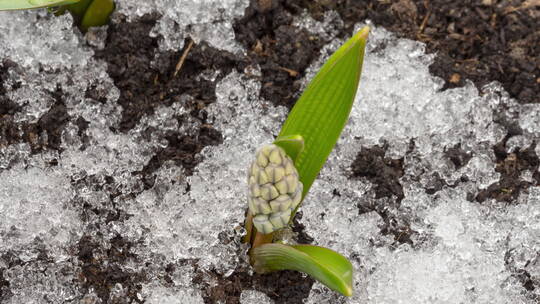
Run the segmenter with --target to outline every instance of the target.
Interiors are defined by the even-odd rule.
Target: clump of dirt
[[[13,111],[19,110],[7,101],[3,109],[8,112],[0,118],[0,134],[3,134],[0,144],[5,146],[16,143],[25,142],[30,145],[32,153],[39,153],[45,150],[51,150],[62,151],[61,146],[61,134],[63,129],[69,120],[69,118],[66,107],[62,99],[62,90],[58,89],[53,96],[56,100],[52,107],[39,119],[37,123],[15,123],[13,119]]]
[[[62,99],[64,94],[59,86],[53,95],[55,101],[56,101],[46,114],[41,117],[36,125],[29,125],[27,131],[24,133],[29,137],[25,139],[31,143],[32,151],[33,153],[37,153],[45,149],[51,149],[61,151],[60,144],[61,146],[61,137],[62,131],[69,120],[69,117],[66,106]],[[32,138],[37,135],[36,139]]]
[[[387,146],[375,146],[371,148],[362,148],[352,164],[353,177],[364,177],[366,178],[375,185],[375,198],[377,199],[385,197],[390,198],[394,195],[399,203],[404,197],[403,189],[399,180],[404,174],[403,163],[403,159],[393,159],[385,157]]]
[[[519,149],[511,153],[506,152],[506,143],[510,136],[508,134],[501,142],[494,147],[495,156],[497,157],[497,162],[495,171],[501,174],[499,181],[491,185],[486,189],[479,192],[474,199],[479,202],[483,202],[487,199],[495,199],[498,201],[515,202],[521,192],[532,186],[540,186],[540,174],[538,170],[540,164],[540,160],[535,151],[537,143],[533,142],[529,147]],[[523,180],[522,172],[529,171],[532,175],[532,180]]]
[[[454,168],[457,170],[467,165],[470,160],[471,160],[473,156],[470,152],[463,150],[460,143],[459,143],[454,146],[445,150],[444,153],[446,157],[450,159],[450,161],[454,164]]]
[[[161,150],[154,156],[151,159],[143,169],[142,172],[147,175],[156,171],[166,160],[173,160],[182,165],[188,175],[192,174],[195,167],[202,160],[199,154],[202,149],[206,146],[213,145],[219,145],[222,141],[222,137],[221,133],[208,124],[204,124],[198,129],[198,133],[194,136],[181,134],[176,132],[171,132],[165,137],[169,143],[168,147]],[[149,187],[154,183],[150,182]]]
[[[63,93],[60,85],[57,86],[56,91],[50,93],[51,98],[55,101],[47,113],[40,118],[37,123],[18,123],[14,121],[15,114],[21,109],[18,105],[7,98],[5,89],[3,85],[7,78],[9,69],[17,69],[18,65],[12,61],[4,60],[0,66],[0,147],[3,147],[18,143],[25,142],[29,144],[32,153],[39,153],[45,150],[52,150],[61,151],[61,133],[69,119],[66,107],[63,101]]]
[[[128,260],[137,258],[131,252],[132,243],[125,240],[119,235],[110,240],[110,248],[104,247],[100,242],[89,235],[85,235],[79,240],[77,256],[81,264],[80,280],[84,289],[88,289],[92,288],[99,298],[105,303],[143,303],[136,294],[143,288],[140,282],[146,281],[144,274],[129,271],[123,266]],[[125,293],[122,299],[116,299],[111,302],[111,289],[118,283],[122,284]]]
[[[195,278],[194,283],[202,287],[203,297],[205,304],[214,304],[218,303],[235,304],[240,303],[240,297],[243,290],[248,290],[252,289],[260,291],[264,293],[277,303],[298,304],[303,303],[303,299],[308,297],[309,293],[314,282],[310,277],[306,277],[299,272],[291,271],[283,271],[262,275],[256,274],[251,276],[246,272],[236,272],[226,278],[214,273],[200,273]],[[205,283],[203,277],[210,275],[218,284],[211,284]]]
[[[82,144],[79,150],[83,151],[88,147],[90,139],[86,132],[90,123],[83,118],[82,117],[78,117],[74,122],[78,129],[77,134],[81,139]]]
[[[540,174],[538,170],[540,163],[539,155],[536,155],[535,148],[538,143],[533,141],[528,147],[519,147],[514,151],[508,152],[507,142],[511,137],[522,135],[523,131],[519,125],[519,120],[509,120],[508,115],[510,110],[502,103],[499,109],[494,110],[494,121],[502,126],[506,129],[507,134],[500,142],[493,146],[494,155],[496,156],[496,172],[500,173],[500,178],[498,182],[492,184],[486,189],[482,190],[477,193],[469,193],[467,198],[471,201],[483,202],[488,199],[495,199],[498,201],[515,202],[521,192],[526,190],[532,186],[540,186]],[[530,176],[526,180],[522,174],[528,171]]]
[[[77,195],[72,203],[76,208],[81,208],[80,219],[84,222],[93,222],[96,229],[100,229],[102,224],[104,225],[113,221],[122,221],[130,217],[123,209],[113,201],[120,196],[123,198],[131,198],[143,191],[143,187],[133,187],[138,190],[136,192],[122,193],[123,190],[115,180],[113,176],[96,174],[81,176],[76,180],[72,177],[71,184],[78,193],[85,193],[88,191],[108,193],[108,199],[101,200],[96,204],[89,204],[83,195]]]
[[[520,261],[516,261],[514,249],[509,249],[505,254],[504,258],[505,264],[505,268],[512,273],[512,277],[516,278],[522,285],[526,290],[533,291],[537,288],[540,288],[540,281],[536,280],[525,268],[530,263],[535,263],[534,259],[528,261],[524,264]],[[537,300],[539,298],[532,295],[533,300]]]
[[[13,117],[18,110],[18,105],[8,99],[6,95],[6,91],[4,87],[4,83],[8,76],[8,72],[10,68],[11,68],[17,65],[10,61],[4,60],[0,65],[0,147],[4,147],[19,141],[18,129],[14,122]]]
[[[437,53],[435,61],[430,67],[431,73],[445,79],[445,89],[464,85],[467,78],[480,87],[494,80],[500,81],[511,96],[523,103],[540,103],[540,36],[534,29],[540,28],[540,12],[534,1],[502,0],[469,0],[465,2],[412,0],[386,1],[373,0],[361,1],[339,0],[334,1],[320,0],[311,1],[305,0],[298,0],[299,5],[308,9],[314,18],[320,19],[326,10],[336,10],[344,21],[345,25],[342,35],[350,35],[355,23],[369,18],[377,25],[381,25],[403,37],[424,42],[428,52]]]
[[[455,181],[453,184],[449,184],[446,180],[442,178],[438,172],[434,172],[429,176],[430,178],[429,182],[425,187],[425,192],[430,195],[434,194],[443,189],[443,187],[455,188],[460,183],[469,181],[468,177],[464,175],[461,176],[459,180]]]
[[[4,274],[5,268],[0,268],[0,301],[7,300],[8,297],[10,293],[9,286],[10,288],[10,283],[4,278]]]
[[[371,182],[374,186],[375,199],[377,199],[377,204],[358,204],[360,214],[375,211],[381,216],[385,223],[381,229],[381,233],[393,235],[396,242],[413,244],[411,237],[414,232],[410,227],[410,224],[389,211],[389,207],[398,208],[404,196],[403,188],[399,180],[404,174],[403,159],[392,159],[385,156],[388,145],[370,147],[368,148],[362,148],[353,162],[351,166],[352,172],[352,178],[365,178]]]
[[[262,85],[260,93],[262,97],[277,105],[282,105],[292,108],[300,94],[301,82],[307,68],[320,55],[319,50],[329,41],[324,41],[321,37],[311,34],[305,30],[292,25],[293,21],[293,15],[298,15],[302,8],[293,1],[277,0],[252,0],[243,18],[235,22],[234,27],[236,38],[247,50],[248,62],[260,65],[262,75],[261,79]]]
[[[85,294],[91,289],[105,303],[143,303],[137,294],[141,289],[143,283],[147,282],[145,274],[127,266],[128,264],[137,265],[141,263],[137,256],[133,253],[133,249],[137,244],[111,231],[111,222],[122,222],[131,216],[123,210],[120,201],[138,193],[125,193],[112,176],[102,175],[86,175],[76,179],[72,178],[71,183],[77,193],[71,203],[80,211],[80,219],[85,225],[84,233],[72,250],[77,256],[80,266],[80,270],[77,279]],[[108,193],[108,196],[98,202],[90,202],[85,194],[89,192],[97,192]],[[120,296],[112,292],[116,283],[122,284],[123,290]]]

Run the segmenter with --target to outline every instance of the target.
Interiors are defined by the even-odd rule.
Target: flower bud
[[[299,176],[293,162],[283,149],[273,144],[269,144],[264,146],[257,151],[255,158],[248,171],[248,204],[250,211],[253,216],[253,223],[259,232],[267,234],[288,226],[292,213],[301,201],[303,185],[299,180]]]

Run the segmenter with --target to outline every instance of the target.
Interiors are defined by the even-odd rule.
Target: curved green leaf
[[[113,0],[93,0],[91,4],[88,7],[81,22],[81,30],[86,31],[91,27],[98,26],[102,26],[108,23],[109,17],[114,10],[115,6]]]
[[[353,290],[352,286],[353,268],[350,262],[344,257],[338,253],[329,249],[323,247],[308,245],[299,245],[291,246],[275,243],[273,244],[264,244],[252,250],[251,257],[253,262],[253,266],[258,273],[264,273],[282,270],[294,270],[303,272],[308,274],[331,289],[336,291],[346,296],[352,296]]]
[[[93,0],[81,0],[76,3],[72,4],[66,6],[67,10],[72,14],[77,23],[80,23],[83,18],[85,13],[87,9],[90,5],[92,1]]]
[[[291,159],[295,162],[297,158],[304,148],[304,140],[302,136],[298,135],[291,135],[289,136],[284,136],[279,138],[274,141],[274,145],[275,144],[283,149]]]
[[[59,6],[63,5],[72,4],[77,2],[80,0],[0,0],[0,10],[13,10],[34,9],[39,8]]]
[[[365,27],[350,39],[334,53],[324,65],[308,86],[289,114],[276,141],[294,135],[298,135],[304,138],[305,144],[304,149],[295,160],[295,165],[300,175],[301,180],[304,186],[303,195],[304,197],[307,193],[337,141],[348,119],[355,97],[361,73],[365,46],[368,34],[369,28]]]

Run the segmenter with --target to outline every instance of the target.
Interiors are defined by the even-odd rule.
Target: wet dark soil
[[[455,170],[457,170],[467,165],[470,160],[471,160],[473,156],[470,152],[463,150],[460,143],[456,144],[456,145],[445,150],[445,155],[454,165]]]
[[[338,36],[345,37],[351,34],[355,24],[368,18],[377,25],[381,25],[400,36],[426,43],[427,51],[437,53],[435,61],[430,67],[431,72],[445,80],[445,89],[465,85],[467,78],[480,87],[494,80],[498,80],[513,97],[524,103],[540,103],[540,34],[532,29],[540,28],[540,10],[534,6],[525,6],[523,1],[491,0],[444,1],[409,0],[390,1],[368,0],[364,1],[346,0],[329,1],[325,0],[252,0],[244,18],[237,21],[234,27],[236,36],[248,51],[248,57],[261,66],[263,87],[260,94],[273,102],[291,107],[299,94],[299,81],[307,67],[319,54],[319,50],[327,41],[320,37],[291,26],[292,17],[306,10],[317,20],[322,20],[325,12],[331,10],[337,11],[345,23]]]
[[[130,23],[124,22],[109,26],[105,49],[96,52],[96,57],[107,62],[108,72],[121,92],[118,102],[123,107],[122,118],[119,127],[119,131],[126,132],[132,129],[144,115],[153,114],[156,107],[162,105],[168,106],[175,102],[181,101],[181,97],[186,94],[194,98],[189,105],[192,109],[194,116],[199,117],[204,121],[207,116],[203,113],[198,113],[215,100],[215,81],[209,81],[199,77],[203,71],[220,69],[222,73],[218,76],[217,81],[230,72],[233,67],[240,68],[239,63],[233,55],[223,51],[215,49],[204,44],[196,45],[191,49],[180,71],[174,76],[176,65],[183,52],[161,52],[157,50],[158,38],[149,37],[149,33],[159,16],[153,15],[146,15],[135,22]],[[152,64],[156,56],[157,60]]]
[[[9,290],[10,283],[4,277],[4,273],[5,269],[4,268],[0,268],[0,300],[4,300],[5,298],[7,301],[7,295],[10,291]]]
[[[389,209],[397,209],[404,197],[403,189],[399,180],[404,174],[403,159],[393,159],[385,156],[387,144],[380,146],[375,146],[371,148],[362,148],[351,165],[352,173],[352,178],[365,178],[373,184],[374,197],[378,203],[373,203],[368,200],[362,202],[357,205],[360,214],[374,211],[378,213],[384,221],[384,225],[381,228],[381,233],[388,235],[392,235],[397,244],[408,243],[412,245],[411,235],[415,232],[410,228],[410,224],[389,211]]]
[[[483,202],[489,199],[495,199],[498,201],[511,202],[515,202],[521,192],[526,190],[532,186],[540,186],[540,174],[538,170],[540,162],[539,155],[536,154],[535,149],[537,142],[533,142],[529,146],[517,147],[515,151],[508,152],[507,142],[511,137],[522,135],[523,131],[520,127],[517,121],[509,121],[506,117],[507,108],[502,104],[494,114],[494,121],[503,126],[506,130],[506,136],[497,144],[493,148],[494,155],[496,156],[496,172],[500,173],[500,177],[499,181],[492,184],[486,189],[482,190],[475,194],[469,194],[467,198],[471,201]],[[530,178],[524,179],[523,174],[528,171],[531,174]]]
[[[125,240],[120,236],[113,237],[106,247],[101,244],[100,240],[95,240],[91,235],[85,235],[80,240],[78,244],[78,258],[81,264],[81,271],[79,275],[79,279],[83,288],[87,290],[92,289],[104,303],[144,303],[136,294],[141,291],[142,287],[141,283],[146,281],[144,274],[131,271],[127,271],[125,265],[127,261],[135,259],[137,257],[130,252],[133,244]],[[121,284],[124,290],[122,299],[115,299],[111,300],[111,289],[117,284]]]
[[[264,293],[277,304],[302,304],[304,298],[307,298],[314,282],[314,280],[298,272],[292,271],[284,271],[261,275],[260,274],[250,275],[244,271],[233,273],[230,277],[224,278],[216,274],[204,273],[194,279],[196,284],[202,286],[203,296],[205,304],[213,304],[218,303],[235,304],[240,303],[240,297],[243,290],[257,290]],[[212,276],[218,282],[217,285],[211,285],[204,283],[202,276],[208,276]]]
[[[8,99],[5,94],[6,90],[2,84],[6,82],[10,70],[20,70],[17,64],[9,60],[4,60],[0,65],[0,147],[24,142],[29,144],[32,153],[39,153],[45,150],[52,150],[61,151],[61,133],[69,119],[66,107],[63,101],[64,98],[61,86],[57,86],[56,90],[49,92],[49,96],[54,102],[50,109],[39,119],[37,123],[23,123],[15,121],[15,115],[22,108]],[[16,88],[19,84],[15,84],[12,88]]]
[[[170,132],[162,135],[169,145],[157,153],[140,173],[144,175],[153,174],[165,161],[172,160],[184,167],[190,176],[193,168],[202,160],[197,154],[207,145],[215,145],[222,142],[221,134],[207,122],[206,106],[215,101],[215,84],[235,67],[241,69],[243,64],[241,60],[226,52],[214,49],[205,44],[195,45],[189,52],[179,72],[175,75],[176,66],[183,52],[161,52],[157,51],[158,39],[150,37],[149,33],[159,16],[148,14],[135,22],[114,24],[109,27],[105,48],[96,52],[96,57],[107,62],[108,72],[121,93],[118,103],[123,107],[122,118],[117,131],[126,132],[134,128],[144,115],[152,115],[157,106],[169,106],[176,102],[182,102],[190,111],[189,115],[200,122],[201,126],[193,136],[177,132]],[[220,70],[221,72],[213,82],[199,77],[201,73],[207,70],[211,71]],[[181,126],[186,121],[187,117],[180,116],[176,118]],[[151,127],[144,132],[150,138],[155,131]],[[154,182],[150,181],[146,187],[151,187]],[[181,98],[188,95],[187,101]]]
[[[390,1],[368,0],[364,1],[346,0],[330,1],[326,0],[294,1],[308,9],[315,18],[321,18],[324,11],[334,8],[345,22],[344,34],[350,34],[355,23],[366,18],[371,20],[377,25],[381,25],[401,36],[426,43],[427,51],[437,53],[435,61],[430,68],[431,73],[445,79],[445,88],[463,86],[468,78],[480,87],[494,80],[500,81],[509,94],[523,103],[540,103],[540,35],[536,29],[540,28],[540,9],[537,5],[529,5],[535,1],[507,0],[470,0],[460,1],[396,0]]]
[[[309,33],[304,29],[293,26],[293,16],[301,13],[301,8],[292,1],[251,1],[251,5],[245,10],[245,16],[234,24],[236,38],[245,48],[248,52],[248,61],[260,65],[262,76],[261,96],[277,105],[283,105],[291,108],[300,94],[301,81],[307,68],[319,55],[319,51],[327,42],[320,37]]]
[[[140,261],[133,251],[137,244],[120,236],[110,226],[124,221],[130,217],[121,207],[125,199],[133,198],[137,193],[124,193],[121,186],[116,182],[114,176],[99,175],[81,175],[76,179],[72,177],[71,183],[75,191],[75,197],[71,203],[80,212],[79,217],[84,224],[83,235],[71,250],[77,258],[80,268],[77,279],[85,295],[91,290],[105,303],[123,304],[128,303],[143,303],[138,295],[142,288],[142,284],[147,281],[145,273],[128,265],[140,265]],[[90,192],[97,193],[108,193],[109,195],[98,202],[91,203],[86,194]],[[122,295],[114,294],[115,284],[122,284]],[[139,187],[141,192],[144,187]]]
[[[375,185],[375,197],[376,199],[395,196],[397,201],[400,202],[404,197],[403,189],[398,179],[403,176],[404,172],[403,165],[403,159],[393,159],[385,157],[387,147],[383,146],[375,146],[371,148],[363,148],[361,149],[352,165],[353,177],[365,177]]]
[[[497,163],[495,171],[501,174],[499,181],[491,185],[486,189],[479,192],[474,199],[479,202],[483,202],[488,199],[495,199],[499,201],[511,202],[515,202],[522,191],[526,191],[530,186],[540,186],[540,174],[538,170],[540,162],[539,158],[535,151],[537,143],[533,142],[530,146],[520,148],[513,152],[508,153],[505,146],[506,142],[510,136],[506,136],[503,141],[493,148],[497,159]],[[528,171],[531,173],[531,180],[524,179],[522,174]]]

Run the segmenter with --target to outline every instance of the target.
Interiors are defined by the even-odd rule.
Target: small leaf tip
[[[364,26],[357,34],[357,38],[363,40],[367,40],[368,36],[369,36],[370,28],[369,26]]]

